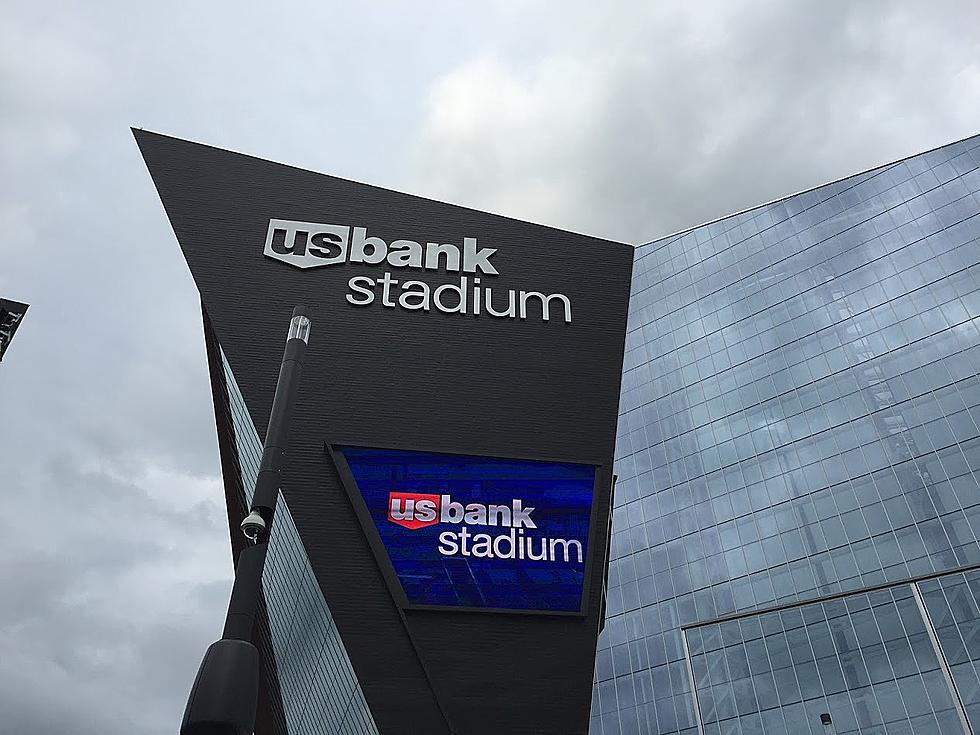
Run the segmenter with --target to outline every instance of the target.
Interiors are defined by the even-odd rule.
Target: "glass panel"
[[[829,714],[838,735],[902,728],[946,727],[945,733],[962,732],[951,693],[942,674],[909,586],[901,586],[884,591],[864,593],[825,603],[814,603],[779,614],[767,613],[740,621],[741,630],[758,625],[766,633],[750,642],[731,634],[720,650],[692,654],[703,723],[707,731],[716,726],[720,731],[759,732],[759,723],[780,721],[770,710],[790,710],[802,731],[823,732],[820,715]],[[697,630],[701,637],[724,636],[724,625],[714,624]]]
[[[285,499],[280,496],[270,539],[263,584],[286,721],[289,732],[304,733],[336,732],[351,735],[377,735],[377,730],[328,607],[321,592]],[[244,495],[251,497],[261,458],[261,442],[250,418],[228,362],[222,354]]]
[[[646,643],[650,656],[628,660],[629,674],[671,664],[682,656],[674,635],[680,625],[944,571],[980,562],[980,379],[980,135],[642,246],[636,249],[617,445],[613,562],[631,562],[634,577],[612,579],[601,651]],[[804,692],[820,690],[829,707],[846,691],[855,721],[881,719],[880,699],[922,702],[920,692],[891,663],[918,660],[921,642],[907,635],[907,649],[885,639],[866,647],[876,681],[865,662],[837,673],[806,662],[795,676],[775,677],[776,693],[781,715],[736,724],[761,692],[730,679],[710,686],[705,706],[729,714],[712,722],[716,731],[808,731],[810,719]],[[672,699],[682,695],[668,679],[645,716],[651,733],[675,733],[684,727]],[[945,727],[944,709],[868,726],[867,732],[936,731]],[[621,733],[618,718],[602,719],[605,735]],[[643,626],[626,626],[628,615],[638,615]],[[927,700],[930,685],[918,674]]]
[[[968,718],[974,730],[980,729],[980,610],[977,603],[980,598],[980,572],[974,571],[963,574],[956,574],[922,582],[918,585],[941,647]]]

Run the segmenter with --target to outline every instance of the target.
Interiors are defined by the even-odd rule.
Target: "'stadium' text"
[[[415,280],[400,281],[391,277],[391,273],[385,272],[382,277],[353,276],[348,283],[351,292],[346,297],[348,302],[356,306],[370,306],[380,295],[380,304],[385,307],[427,311],[434,309],[444,313],[469,314],[476,316],[483,314],[496,318],[525,319],[538,316],[543,322],[552,318],[552,301],[566,323],[572,322],[570,300],[563,294],[546,295],[540,292],[493,289],[489,286],[481,287],[481,278],[473,277],[472,284],[467,276],[461,276],[458,284],[449,283],[433,287],[424,282]]]
[[[468,527],[464,526],[458,531],[444,531],[439,534],[439,554],[445,556],[454,556],[458,555],[466,557],[512,559],[538,561],[583,563],[583,551],[581,542],[575,539],[571,539],[525,536],[524,529],[511,528],[509,533],[492,536],[486,533],[471,534]]]

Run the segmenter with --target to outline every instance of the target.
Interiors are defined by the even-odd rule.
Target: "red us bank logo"
[[[400,492],[389,492],[388,520],[411,530],[422,528],[438,522],[440,503],[440,495]]]
[[[387,513],[388,520],[412,530],[438,523],[512,527],[522,529],[533,529],[537,527],[531,516],[535,508],[523,506],[522,500],[514,499],[508,504],[461,503],[452,500],[450,495],[425,494],[405,492],[390,492]]]

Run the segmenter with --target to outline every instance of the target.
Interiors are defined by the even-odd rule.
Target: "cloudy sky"
[[[220,632],[231,570],[197,295],[128,128],[144,127],[337,175],[602,236],[640,242],[980,131],[980,4],[973,0],[647,0],[643,2],[421,2],[308,3],[174,2],[6,2],[0,15],[0,295],[33,304],[0,370],[0,732],[91,735],[174,733],[201,653]]]

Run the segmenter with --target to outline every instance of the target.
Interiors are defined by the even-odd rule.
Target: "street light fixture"
[[[250,640],[260,594],[262,575],[279,492],[289,423],[302,372],[302,363],[310,332],[310,322],[303,307],[297,306],[293,311],[250,510],[240,528],[250,543],[240,553],[222,637],[208,648],[189,696],[180,730],[181,735],[252,735],[256,716],[259,681],[259,653]]]

